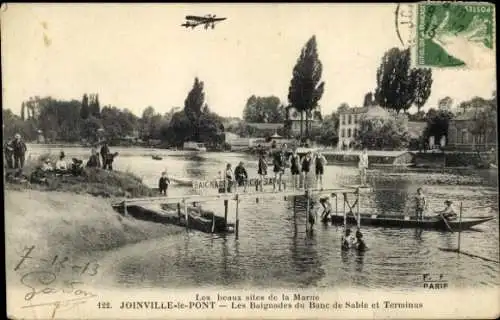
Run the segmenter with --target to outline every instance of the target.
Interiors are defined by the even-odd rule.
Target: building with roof
[[[292,107],[288,107],[286,110],[286,117],[285,124],[290,130],[290,134],[295,135],[299,135],[301,128],[301,115],[299,111]],[[322,120],[320,108],[318,107],[312,114],[312,118],[309,119],[308,123],[309,127],[309,131],[312,131],[314,129],[319,129],[321,126]],[[304,134],[306,131],[306,116],[304,111],[302,128]]]
[[[339,121],[338,136],[339,136],[338,149],[352,149],[356,141],[360,128],[360,123],[361,117],[369,115],[375,117],[380,117],[382,118],[391,116],[390,112],[383,108],[379,106],[368,106],[366,107],[340,108],[337,112],[339,117]]]
[[[448,131],[448,143],[447,145],[449,149],[468,151],[473,151],[477,150],[486,151],[496,147],[497,143],[497,132],[496,127],[489,130],[485,130],[488,134],[480,134],[474,133],[474,129],[477,125],[479,113],[480,111],[476,109],[472,110],[469,110],[456,116],[456,117],[450,120]]]

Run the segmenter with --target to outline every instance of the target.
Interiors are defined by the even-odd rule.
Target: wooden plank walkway
[[[292,189],[278,192],[270,191],[258,192],[254,191],[240,192],[224,193],[209,195],[189,195],[170,197],[163,196],[157,197],[131,198],[126,198],[119,202],[121,205],[125,203],[129,205],[147,202],[148,203],[158,203],[167,204],[201,202],[205,202],[223,200],[234,200],[262,198],[273,198],[295,196],[307,196],[308,194],[312,196],[339,196],[345,193],[349,193],[353,194],[358,193],[369,193],[373,191],[370,187],[348,186],[343,186],[338,188],[320,189]]]

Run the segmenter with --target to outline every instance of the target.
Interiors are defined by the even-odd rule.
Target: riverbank
[[[32,256],[49,261],[57,255],[61,258],[67,256],[73,261],[90,257],[95,257],[99,252],[111,250],[133,243],[166,236],[184,231],[184,228],[137,220],[132,218],[122,216],[112,209],[110,199],[66,192],[31,190],[8,190],[4,193],[5,199],[5,218],[6,256],[8,273],[13,271],[24,249],[35,246]],[[15,278],[7,276],[7,280]]]

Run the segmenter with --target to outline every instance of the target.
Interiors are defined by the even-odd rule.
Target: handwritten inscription
[[[87,302],[90,298],[97,297],[97,295],[81,287],[85,284],[81,281],[73,279],[69,281],[58,281],[58,275],[63,269],[71,270],[73,276],[81,276],[85,274],[95,276],[98,272],[99,264],[95,261],[87,261],[82,264],[72,263],[69,257],[65,256],[56,255],[50,259],[38,258],[34,255],[36,246],[32,245],[23,249],[19,260],[14,268],[15,272],[23,269],[23,268],[35,265],[36,270],[27,272],[21,275],[20,281],[23,287],[27,289],[24,298],[27,304],[21,308],[33,308],[48,309],[51,314],[51,319],[54,319],[58,311],[69,310],[76,306]]]
[[[63,269],[67,269],[71,268],[72,272],[77,272],[81,275],[87,274],[88,275],[93,276],[97,275],[98,271],[99,265],[96,261],[87,261],[84,265],[74,264],[70,264],[70,259],[66,256],[62,256],[56,255],[51,259],[38,258],[31,256],[36,246],[32,245],[34,246],[24,248],[24,252],[20,257],[19,261],[14,269],[14,272],[18,270],[27,263],[28,260],[35,261],[39,263],[46,263],[50,267],[56,272],[60,272],[62,268]]]

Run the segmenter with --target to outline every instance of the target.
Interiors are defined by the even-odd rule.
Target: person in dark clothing
[[[264,178],[267,174],[267,171],[268,165],[265,159],[265,153],[263,152],[260,153],[258,164],[258,174],[260,179],[259,183],[260,187],[260,191],[263,191],[263,186]]]
[[[315,164],[316,184],[316,188],[319,189],[321,188],[322,191],[323,187],[323,181],[324,167],[327,163],[326,158],[319,152],[318,152],[315,157],[315,161],[314,159]]]
[[[244,190],[246,193],[246,187],[247,187],[246,183],[248,180],[248,175],[246,170],[244,167],[243,162],[240,162],[236,168],[235,169],[234,173],[236,182],[237,182],[237,186],[244,186]]]
[[[165,170],[163,173],[162,171],[162,175],[159,180],[159,188],[160,194],[166,195],[167,194],[167,190],[170,183],[170,181],[166,174]]]
[[[21,135],[16,133],[14,141],[12,142],[14,159],[14,168],[18,169],[22,169],[24,165],[25,158],[25,154],[27,150],[27,148],[25,142],[21,139]]]
[[[105,170],[107,169],[111,171],[112,169],[113,171],[112,164],[113,162],[115,157],[118,155],[118,152],[116,152],[112,154],[110,153],[106,154],[106,155],[104,158],[103,165],[103,169]]]
[[[292,177],[293,185],[294,189],[300,188],[300,157],[297,152],[297,148],[295,148],[293,153],[290,157],[290,169]]]
[[[83,174],[83,161],[76,158],[72,158],[72,163],[70,169],[71,174],[75,175],[73,176],[78,176]]]
[[[9,169],[13,169],[14,167],[13,155],[14,156],[13,142],[14,141],[10,140],[6,142],[4,146],[4,152],[5,162],[8,170]]]
[[[87,162],[86,167],[93,168],[98,168],[99,166],[99,158],[95,149],[93,148],[92,147],[91,154],[91,155],[88,161]]]
[[[286,159],[285,160],[286,154],[285,155],[286,148],[286,144],[282,145],[282,149],[279,151],[274,153],[273,160],[273,164],[274,168],[273,169],[275,175],[273,183],[273,190],[276,191],[276,183],[278,183],[278,187],[279,191],[281,191],[282,183],[282,177],[284,173],[285,169]]]
[[[364,251],[368,248],[367,247],[363,239],[362,240],[363,236],[360,230],[358,229],[356,232],[356,239],[354,244],[354,248],[359,251]]]
[[[308,152],[302,161],[302,172],[304,184],[304,188],[307,189],[307,178],[309,174],[310,170],[311,163],[312,161],[311,152]]]
[[[106,169],[105,164],[106,166],[106,161],[107,157],[110,153],[110,151],[106,141],[104,141],[101,147],[100,152],[100,156],[101,154],[103,168]]]

